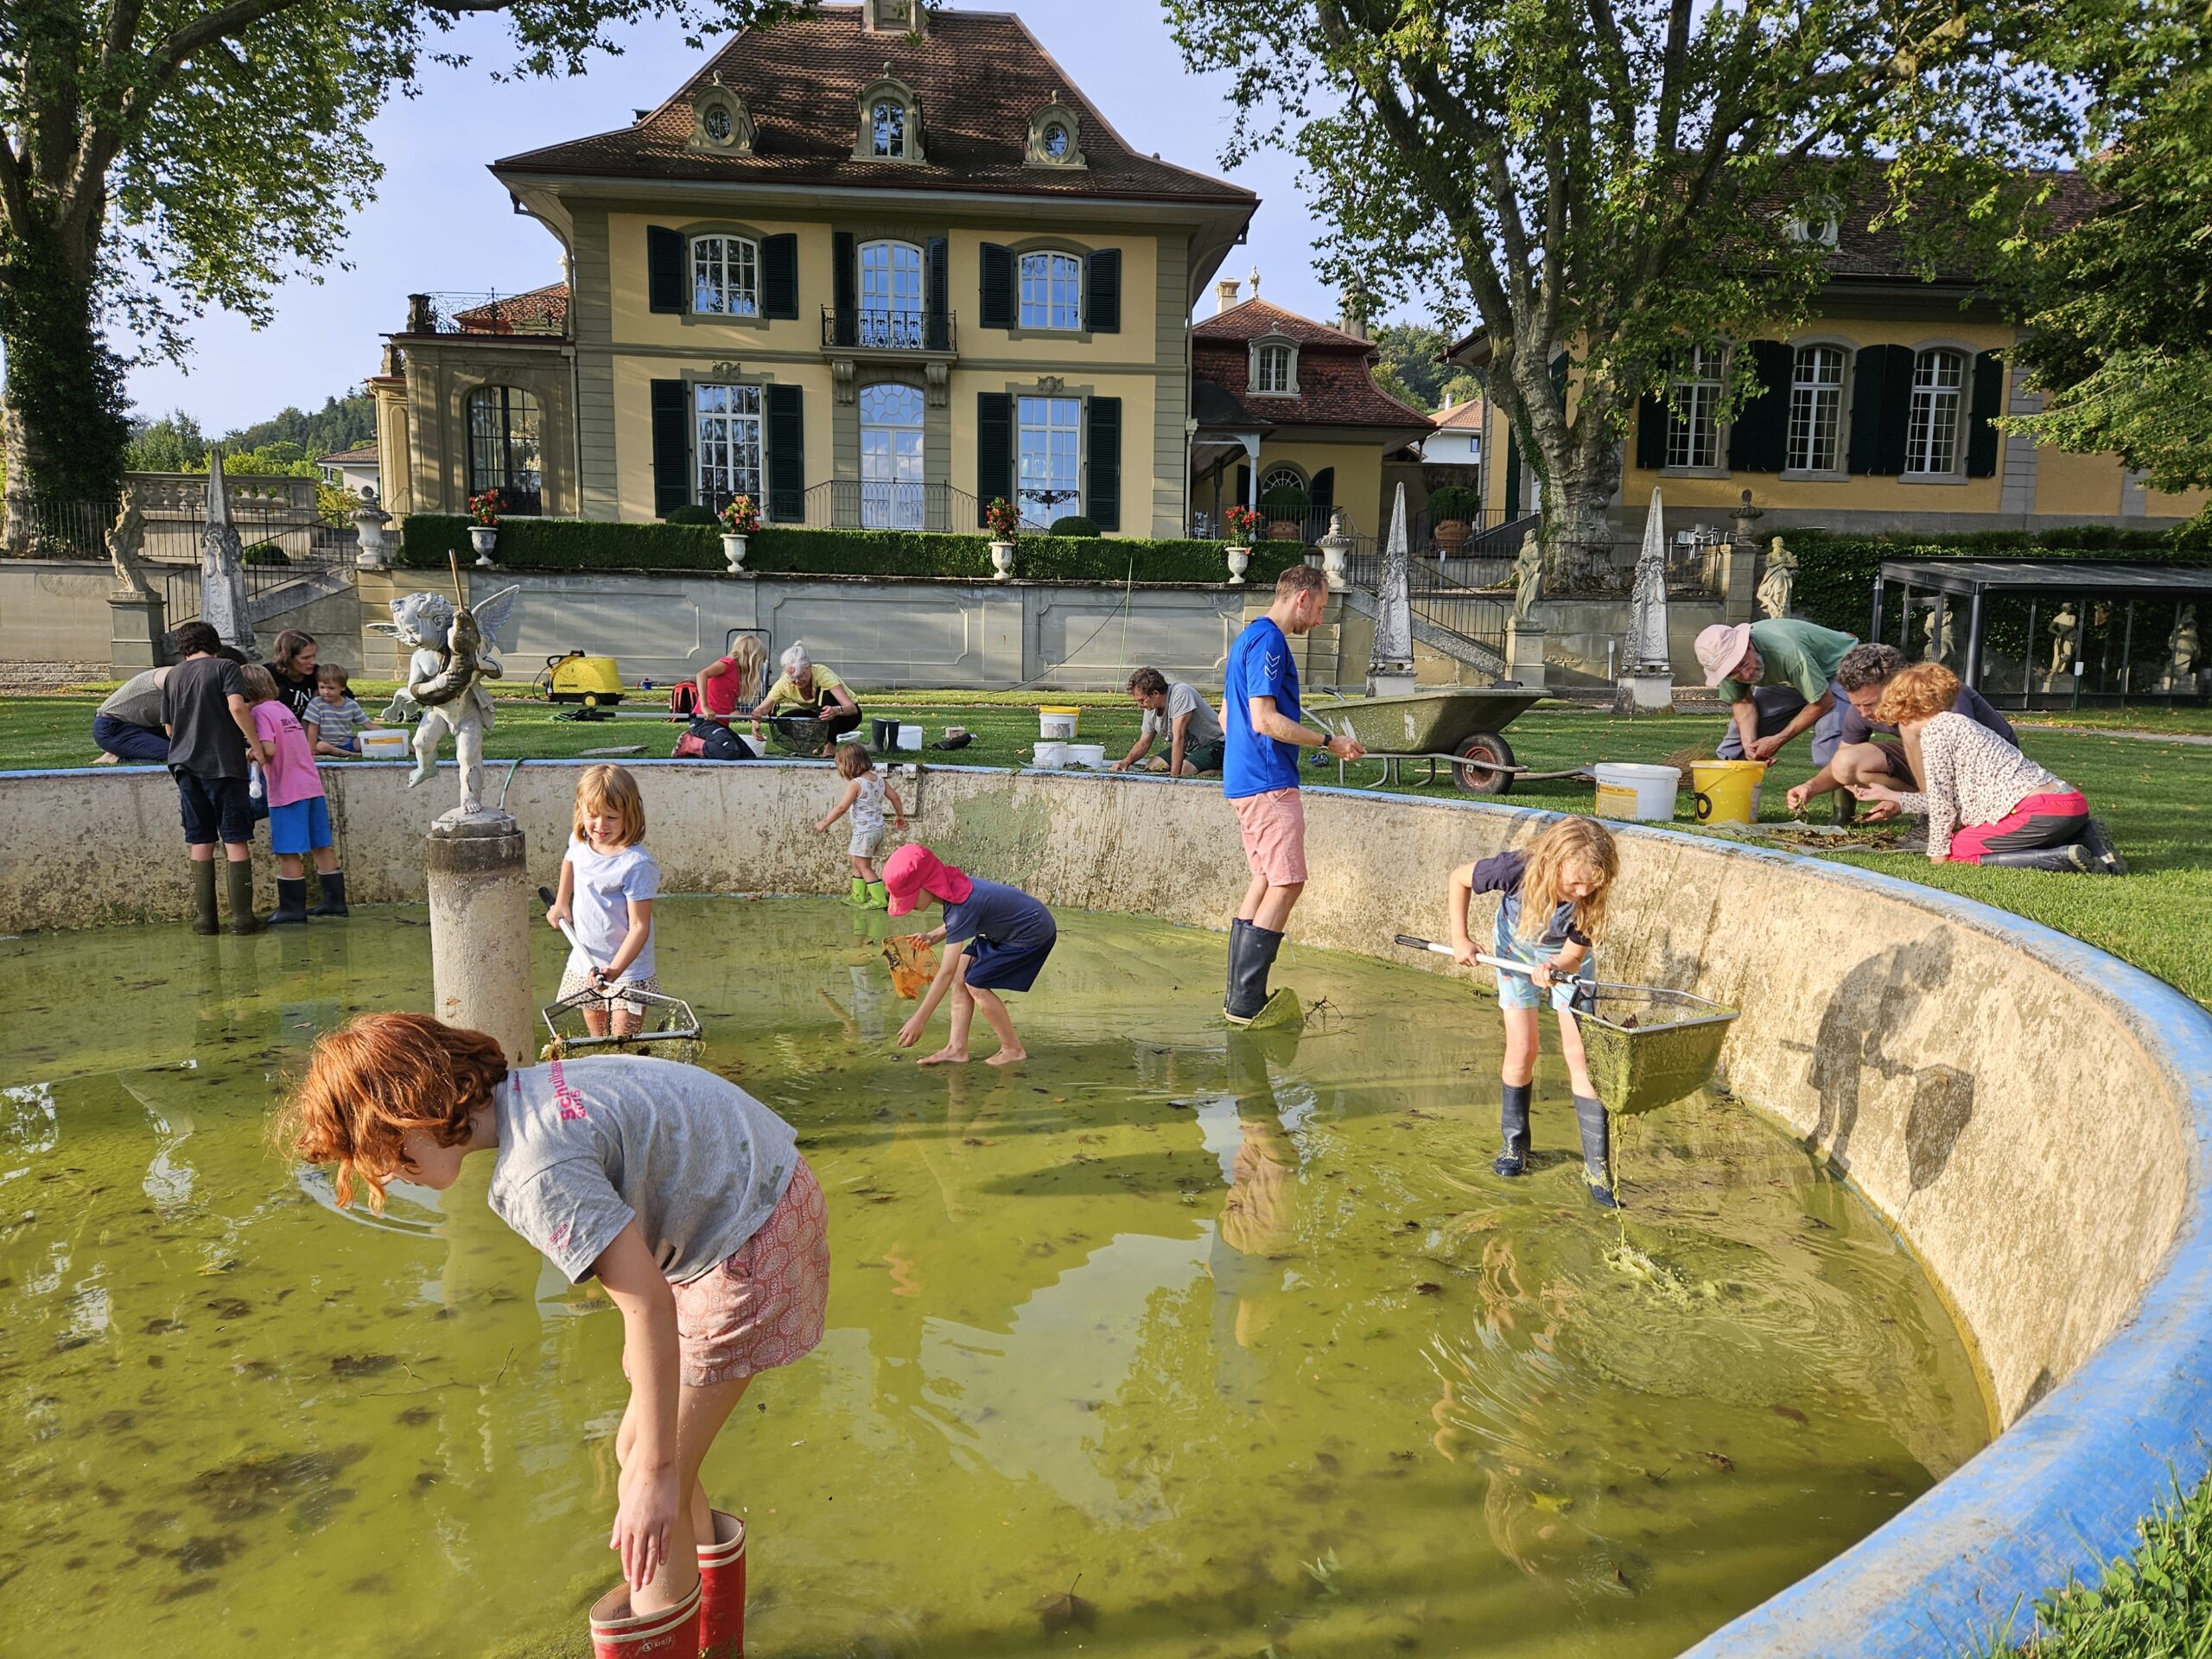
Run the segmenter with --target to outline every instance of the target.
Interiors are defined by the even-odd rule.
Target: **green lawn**
[[[1988,901],[2078,937],[2158,975],[2198,1001],[2212,1006],[2212,867],[2205,802],[2212,797],[2212,747],[2034,728],[2021,734],[2029,753],[2086,791],[2136,872],[2123,880],[1931,864],[1919,855],[1873,849],[1833,852],[1808,837],[1800,848]],[[1020,766],[1038,735],[1035,706],[1043,702],[1081,706],[1081,736],[1118,757],[1136,737],[1139,715],[1125,697],[1101,695],[889,691],[861,698],[869,715],[899,715],[922,725],[931,741],[954,723],[976,734],[972,746],[944,759],[958,764]],[[1713,714],[1624,720],[1588,709],[1549,705],[1526,715],[1506,733],[1522,763],[1540,771],[1605,760],[1667,760],[1718,741],[1722,721]],[[486,746],[488,759],[572,758],[589,750],[640,745],[645,756],[666,756],[677,733],[665,720],[628,718],[586,723],[556,719],[550,707],[508,694]],[[82,766],[95,758],[88,734],[94,693],[0,699],[0,768]],[[1561,810],[1588,810],[1590,785],[1561,781],[1522,785],[1510,800]],[[1783,791],[1808,772],[1802,742],[1769,774],[1764,817],[1783,821]],[[389,688],[363,683],[355,691],[374,713]],[[1371,782],[1381,769],[1373,764],[1350,768],[1347,782]],[[1314,782],[1335,782],[1334,765],[1307,773]]]
[[[2139,1542],[2132,1555],[2110,1561],[2099,1581],[2054,1592],[2036,1605],[2039,1633],[2021,1645],[1997,1644],[1979,1650],[1986,1659],[2203,1659],[2212,1653],[2212,1479],[2178,1494],[2139,1525]]]

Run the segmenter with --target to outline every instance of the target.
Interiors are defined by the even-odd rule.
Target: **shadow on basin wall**
[[[1850,1170],[1850,1141],[1856,1127],[1869,1071],[1887,1080],[1910,1079],[1913,1092],[1905,1127],[1910,1191],[1920,1192],[1941,1177],[1955,1143],[1974,1114],[1975,1090],[1974,1075],[1948,1065],[1913,1066],[1886,1052],[1892,1035],[1908,1027],[1923,1000],[1948,984],[1955,951],[1952,934],[1946,927],[1922,939],[1891,946],[1866,958],[1844,974],[1824,1010],[1808,1063],[1808,1080],[1819,1099],[1819,1117],[1805,1141],[1809,1148],[1823,1153],[1839,1171]]]

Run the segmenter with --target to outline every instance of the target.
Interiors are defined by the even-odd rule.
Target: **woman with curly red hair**
[[[362,1186],[378,1211],[393,1179],[442,1191],[453,1185],[467,1155],[492,1153],[491,1208],[575,1282],[595,1276],[622,1313],[631,1397],[615,1444],[621,1472],[610,1545],[621,1557],[624,1582],[594,1606],[590,1623],[597,1659],[737,1659],[742,1651],[746,1533],[743,1522],[711,1506],[698,1478],[706,1452],[755,1373],[799,1359],[822,1338],[829,1269],[824,1199],[788,1124],[743,1090],[708,1071],[662,1060],[607,1055],[512,1070],[494,1039],[412,1014],[365,1014],[321,1039],[278,1127],[280,1144],[302,1160],[335,1165],[337,1200],[349,1205]]]

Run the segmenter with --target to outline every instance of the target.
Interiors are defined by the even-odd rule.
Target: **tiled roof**
[[[1366,354],[1375,349],[1372,343],[1253,296],[1227,310],[1205,318],[1192,328],[1195,340],[1248,341],[1277,332],[1300,343],[1354,349]]]
[[[369,444],[344,451],[324,454],[317,458],[318,464],[330,466],[365,466],[376,463],[379,459],[379,451],[376,445]]]
[[[519,294],[497,298],[486,303],[454,312],[451,320],[461,332],[500,334],[515,332],[518,323],[527,325],[531,330],[558,332],[565,327],[569,305],[569,289],[566,283],[556,283]]]
[[[1478,429],[1484,424],[1485,407],[1483,398],[1473,398],[1440,408],[1432,415],[1431,419],[1438,429],[1457,428]]]
[[[632,126],[513,156],[493,164],[496,172],[682,179],[739,185],[848,186],[888,191],[954,190],[1028,195],[1179,200],[1250,209],[1258,199],[1249,190],[1134,151],[1014,15],[937,10],[929,14],[924,37],[865,32],[858,6],[834,5],[807,16],[738,34],[671,98]],[[861,88],[887,73],[911,87],[919,105],[923,162],[854,159]],[[691,150],[694,91],[716,79],[744,99],[756,130],[753,156]],[[1055,100],[1078,111],[1084,168],[1029,166],[1025,162],[1033,116]]]
[[[1264,302],[1249,300],[1192,328],[1195,414],[1204,426],[1269,429],[1298,425],[1362,426],[1427,429],[1431,418],[1382,391],[1374,382],[1370,366],[1373,344]],[[1250,341],[1277,333],[1299,341],[1296,396],[1255,395],[1249,391]]]

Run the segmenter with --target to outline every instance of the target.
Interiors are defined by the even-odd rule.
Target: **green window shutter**
[[[1014,259],[1010,251],[1003,246],[984,243],[980,251],[981,280],[977,325],[986,328],[1009,329],[1015,326],[1014,294]]]
[[[775,385],[766,388],[766,423],[768,518],[777,522],[800,523],[805,518],[803,399],[802,389],[796,385]]]
[[[1309,486],[1309,500],[1312,510],[1317,517],[1332,512],[1334,506],[1333,495],[1333,467],[1320,468],[1313,474]]]
[[[681,314],[686,311],[686,251],[683,234],[673,229],[652,225],[646,228],[649,308],[652,312]]]
[[[929,238],[925,250],[925,349],[940,352],[950,348],[949,309],[949,242],[944,237]]]
[[[1086,327],[1094,334],[1112,334],[1120,332],[1122,288],[1122,252],[1117,248],[1095,251],[1089,257],[1084,299],[1084,317]]]
[[[1118,531],[1122,445],[1122,400],[1117,397],[1092,397],[1088,403],[1086,516],[1103,531]]]
[[[1509,522],[1521,516],[1521,482],[1522,461],[1516,429],[1508,420],[1503,514],[1503,520]]]
[[[767,236],[761,242],[763,316],[771,320],[795,320],[798,317],[798,238],[794,233]]]
[[[1854,475],[1895,476],[1904,472],[1915,356],[1910,348],[1891,345],[1864,347],[1857,353],[1853,363],[1849,442],[1847,470]]]
[[[1967,476],[1975,478],[1993,476],[1997,469],[1999,433],[1992,423],[1999,413],[2004,373],[2002,359],[1996,352],[1982,352],[1974,358],[1972,369],[1973,380],[1967,427]]]
[[[1636,467],[1648,470],[1659,470],[1665,465],[1668,411],[1662,399],[1655,394],[1645,394],[1638,399],[1637,409],[1636,442]],[[1512,438],[1509,429],[1509,444]]]
[[[856,238],[850,232],[833,232],[833,311],[835,318],[835,344],[849,347],[857,342],[858,270]]]
[[[693,483],[690,458],[690,425],[688,387],[682,379],[652,381],[650,400],[655,513],[661,517],[691,500]]]
[[[1252,474],[1250,466],[1241,463],[1236,471],[1234,500],[1236,505],[1251,505]]]
[[[980,515],[997,498],[1013,499],[1013,400],[1010,394],[983,392],[977,397],[977,475],[976,495]]]
[[[1762,389],[1746,400],[1731,424],[1727,459],[1730,470],[1751,473],[1780,473],[1785,461],[1790,385],[1795,355],[1785,343],[1769,339],[1751,341],[1747,348]]]

